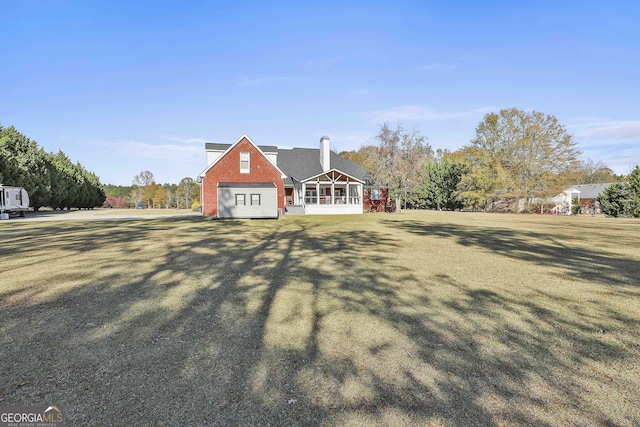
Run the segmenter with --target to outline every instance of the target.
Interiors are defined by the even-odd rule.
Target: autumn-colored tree
[[[156,185],[153,195],[153,208],[166,208],[168,200],[168,196],[167,191],[162,185]]]
[[[615,174],[613,170],[608,167],[601,161],[594,162],[589,159],[579,162],[571,169],[565,173],[564,180],[570,184],[584,184],[607,183],[619,182],[620,178]]]
[[[351,160],[357,163],[363,167],[371,173],[375,171],[376,167],[376,163],[378,156],[379,151],[379,147],[375,145],[362,145],[358,150],[346,151],[340,153],[339,155],[344,158]]]
[[[124,209],[129,207],[129,201],[128,197],[120,196],[107,195],[103,205],[104,208],[109,208]]]
[[[449,159],[456,159],[457,163],[461,165],[464,171],[457,186],[455,194],[456,199],[462,203],[464,209],[473,211],[484,210],[488,209],[488,202],[494,194],[497,183],[501,182],[504,171],[496,165],[490,162],[482,161],[485,157],[481,149],[471,146],[466,146],[448,156]]]
[[[154,199],[156,191],[157,185],[153,180],[152,182],[142,187],[142,202],[149,208],[154,208]]]
[[[471,144],[463,149],[465,161],[470,167],[470,172],[461,182],[461,197],[474,205],[482,205],[484,200],[497,190],[501,190],[515,201],[514,211],[518,209],[518,202],[523,197],[528,204],[533,198],[545,198],[558,193],[566,183],[563,178],[576,164],[579,151],[573,138],[555,117],[538,112],[527,112],[513,108],[487,114],[476,129],[476,135]]]

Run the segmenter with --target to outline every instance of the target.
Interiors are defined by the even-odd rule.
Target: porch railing
[[[359,196],[351,196],[348,198],[345,196],[339,196],[335,197],[329,196],[305,196],[304,201],[307,204],[319,204],[323,205],[332,204],[332,200],[334,204],[340,205],[349,204],[360,204],[361,200]]]

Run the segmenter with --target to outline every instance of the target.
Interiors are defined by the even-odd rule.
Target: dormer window
[[[250,153],[248,152],[241,152],[240,155],[240,173],[250,173]]]

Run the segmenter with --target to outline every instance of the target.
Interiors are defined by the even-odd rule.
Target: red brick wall
[[[381,212],[389,211],[390,202],[389,197],[389,193],[388,188],[379,188],[380,192],[380,200],[371,200],[371,191],[373,187],[364,187],[363,210],[366,212],[374,211]]]
[[[279,171],[244,137],[237,145],[221,159],[218,162],[215,166],[208,171],[202,181],[202,203],[204,216],[217,216],[217,186],[218,182],[272,182],[276,184],[278,191],[278,206],[284,213],[284,182]],[[250,173],[240,173],[240,152],[250,152]]]

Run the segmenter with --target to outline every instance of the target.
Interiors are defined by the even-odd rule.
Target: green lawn
[[[59,405],[69,426],[82,425],[253,425],[358,426],[363,425],[640,426],[640,221],[589,217],[413,212],[339,217],[291,217],[277,221],[205,221],[196,217],[128,221],[44,222],[2,221],[0,249],[0,405]]]

